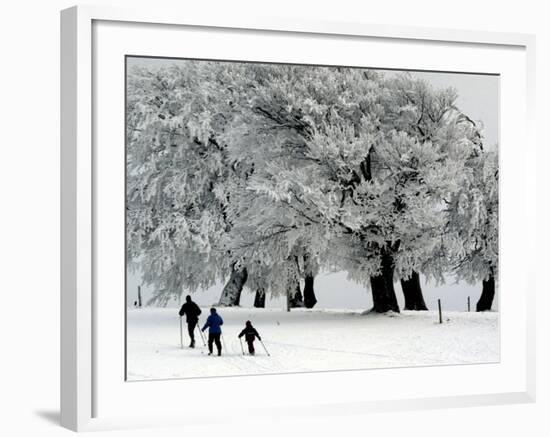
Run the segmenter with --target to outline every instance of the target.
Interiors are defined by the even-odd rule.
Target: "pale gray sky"
[[[452,87],[458,92],[457,106],[472,119],[483,123],[485,143],[490,148],[497,146],[499,135],[499,77],[493,75],[423,72],[410,72],[415,77],[422,78],[437,88]],[[368,309],[373,305],[370,293],[365,287],[347,280],[345,272],[319,275],[315,281],[315,290],[318,301],[317,308],[335,308]],[[467,297],[470,296],[473,310],[481,292],[481,283],[474,286],[461,282],[456,284],[453,278],[449,278],[446,285],[439,286],[428,283],[422,278],[424,295],[428,309],[437,309],[437,299],[442,299],[443,310],[467,310]],[[193,297],[198,304],[206,306],[216,303],[223,287],[223,283],[209,289],[196,293]],[[128,58],[128,66],[135,65],[154,67],[185,61],[160,59]],[[140,282],[139,275],[129,273],[127,280],[127,303],[132,306],[137,297],[137,287]],[[252,306],[254,294],[244,290],[241,302],[241,306]],[[286,302],[284,298],[268,299],[265,306],[283,308]],[[396,282],[396,291],[401,308],[403,301],[400,285]],[[145,302],[150,296],[152,291],[142,286],[142,292]],[[492,309],[498,309],[498,294]],[[170,306],[177,306],[179,302],[172,302]],[[395,74],[395,72],[386,71],[386,74]]]

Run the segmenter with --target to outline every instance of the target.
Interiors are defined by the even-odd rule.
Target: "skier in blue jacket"
[[[210,313],[202,329],[203,333],[209,327],[208,341],[209,355],[213,354],[213,343],[215,343],[218,351],[218,356],[221,356],[222,347],[220,339],[222,331],[221,330],[221,325],[223,325],[223,320],[217,312],[215,308],[211,308]]]

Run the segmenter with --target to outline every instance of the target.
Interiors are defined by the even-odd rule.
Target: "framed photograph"
[[[534,401],[534,287],[530,257],[535,239],[533,105],[534,36],[356,24],[244,18],[237,22],[187,16],[184,12],[137,11],[78,6],[61,13],[62,155],[61,422],[73,431],[178,424],[232,421],[241,405],[253,397],[252,411],[260,418],[496,404]],[[212,390],[218,394],[216,406],[208,403]]]

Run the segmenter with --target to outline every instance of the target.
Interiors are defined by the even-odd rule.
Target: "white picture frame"
[[[192,417],[185,417],[175,409],[146,408],[163,393],[172,400],[171,385],[183,384],[199,393],[212,385],[212,380],[125,383],[122,370],[112,368],[108,352],[122,346],[115,334],[109,346],[103,330],[119,327],[108,320],[123,316],[118,306],[107,312],[97,295],[98,289],[107,280],[102,266],[105,244],[98,240],[106,208],[101,208],[105,191],[97,183],[98,172],[113,172],[113,181],[120,181],[124,167],[105,168],[95,149],[96,143],[103,133],[97,130],[98,106],[104,104],[96,89],[104,71],[94,61],[105,61],[126,51],[123,45],[112,39],[112,52],[108,52],[102,38],[110,37],[113,27],[103,37],[97,26],[107,22],[108,26],[132,27],[134,47],[155,52],[155,36],[185,28],[187,33],[236,30],[240,35],[268,33],[270,38],[331,38],[335,41],[372,41],[387,44],[429,45],[440,51],[452,46],[466,53],[477,48],[498,51],[505,57],[510,53],[510,80],[504,90],[506,98],[514,98],[521,117],[517,127],[506,127],[502,143],[505,152],[510,139],[523,139],[514,187],[506,181],[506,171],[512,163],[509,152],[502,154],[504,194],[523,198],[525,208],[501,209],[503,226],[510,230],[518,222],[526,223],[527,237],[522,241],[510,240],[506,247],[524,249],[531,247],[535,240],[535,215],[531,209],[535,204],[535,143],[533,131],[535,39],[532,35],[436,29],[356,23],[310,22],[306,20],[242,17],[237,21],[214,16],[188,16],[185,11],[163,11],[158,9],[130,10],[106,7],[78,6],[61,12],[61,414],[61,424],[74,431],[197,423],[211,420],[211,409],[207,412],[197,408]],[[296,375],[223,378],[215,382],[229,394],[245,384],[270,387],[272,398],[258,401],[257,412],[260,417],[351,413],[362,414],[369,412],[527,402],[535,400],[535,286],[529,275],[531,267],[524,263],[517,270],[500,279],[519,293],[519,323],[506,317],[508,301],[501,298],[501,341],[504,359],[494,367],[428,368],[415,370],[422,377],[433,375],[443,381],[456,379],[455,384],[437,390],[436,384],[427,391],[396,387],[385,396],[362,392],[349,396],[351,388],[372,379],[375,371],[377,378],[404,376],[408,369],[398,369],[312,375],[305,384],[310,389],[321,380],[326,382],[325,389],[319,393],[313,390],[310,396],[293,395],[292,402],[285,402],[284,387],[296,387]],[[118,410],[116,405],[125,405],[127,400],[141,396],[148,413],[131,414],[132,408]],[[491,373],[499,375],[488,386],[477,389],[459,382],[461,378],[488,378]],[[217,422],[231,420],[231,410],[219,406],[216,411]],[[117,76],[109,86],[119,86],[118,95],[123,94],[124,85]],[[149,33],[142,42],[135,32],[147,28]],[[114,378],[120,387],[111,389]],[[349,389],[338,390],[343,384],[349,384]],[[456,67],[453,71],[470,71]]]

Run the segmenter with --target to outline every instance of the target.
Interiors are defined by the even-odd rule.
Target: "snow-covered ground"
[[[444,323],[439,325],[437,312],[419,312],[405,311],[399,314],[364,314],[356,310],[295,310],[288,312],[278,309],[222,308],[218,310],[224,321],[223,331],[226,347],[221,357],[208,355],[196,331],[197,349],[190,349],[184,321],[184,349],[180,348],[179,317],[173,308],[128,309],[127,344],[127,380],[179,378],[260,374],[433,365],[499,362],[499,342],[498,313],[452,312],[444,313]],[[243,355],[237,336],[246,321],[250,319],[259,332],[271,356],[267,357],[260,343],[256,341],[256,356]],[[200,323],[204,323],[208,308],[204,308]]]

